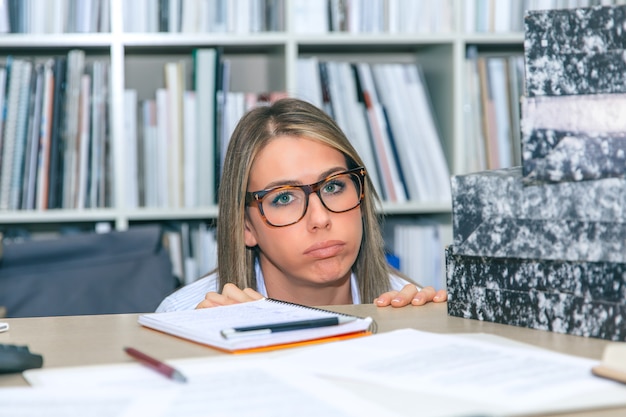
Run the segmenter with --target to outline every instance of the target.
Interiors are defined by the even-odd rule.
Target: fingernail
[[[395,298],[394,299],[393,298],[391,302],[393,302],[391,303],[395,302],[397,303],[403,301],[399,298]]]

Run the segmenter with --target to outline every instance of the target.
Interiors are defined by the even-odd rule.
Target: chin
[[[350,280],[350,269],[340,268],[333,268],[325,269],[316,268],[312,275],[312,281],[321,284],[325,284],[334,283],[341,284],[345,279]]]

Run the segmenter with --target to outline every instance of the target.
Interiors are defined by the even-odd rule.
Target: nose
[[[311,193],[309,196],[308,209],[307,207],[306,219],[308,226],[311,230],[319,229],[323,229],[329,227],[331,222],[331,213],[323,204],[319,196],[315,193]]]

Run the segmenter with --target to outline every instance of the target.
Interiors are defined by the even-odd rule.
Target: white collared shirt
[[[203,300],[208,292],[218,292],[218,274],[215,272],[181,288],[164,299],[157,308],[155,312],[163,312],[195,309],[198,304]],[[256,262],[255,268],[257,283],[257,291],[266,298],[267,292],[262,271],[259,262]],[[354,273],[351,273],[351,289],[353,304],[361,304],[358,282]],[[389,275],[391,290],[399,291],[409,282],[395,275]]]

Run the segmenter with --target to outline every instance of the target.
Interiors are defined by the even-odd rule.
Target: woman
[[[253,109],[241,119],[232,135],[225,159],[219,193],[219,216],[217,222],[218,268],[207,276],[182,288],[165,299],[158,308],[157,312],[210,307],[254,300],[265,296],[308,305],[356,304],[372,300],[379,306],[421,305],[430,301],[440,302],[448,299],[445,290],[436,291],[431,287],[421,288],[386,264],[384,244],[375,207],[377,197],[360,157],[332,118],[315,106],[297,99],[283,99],[270,106]]]

